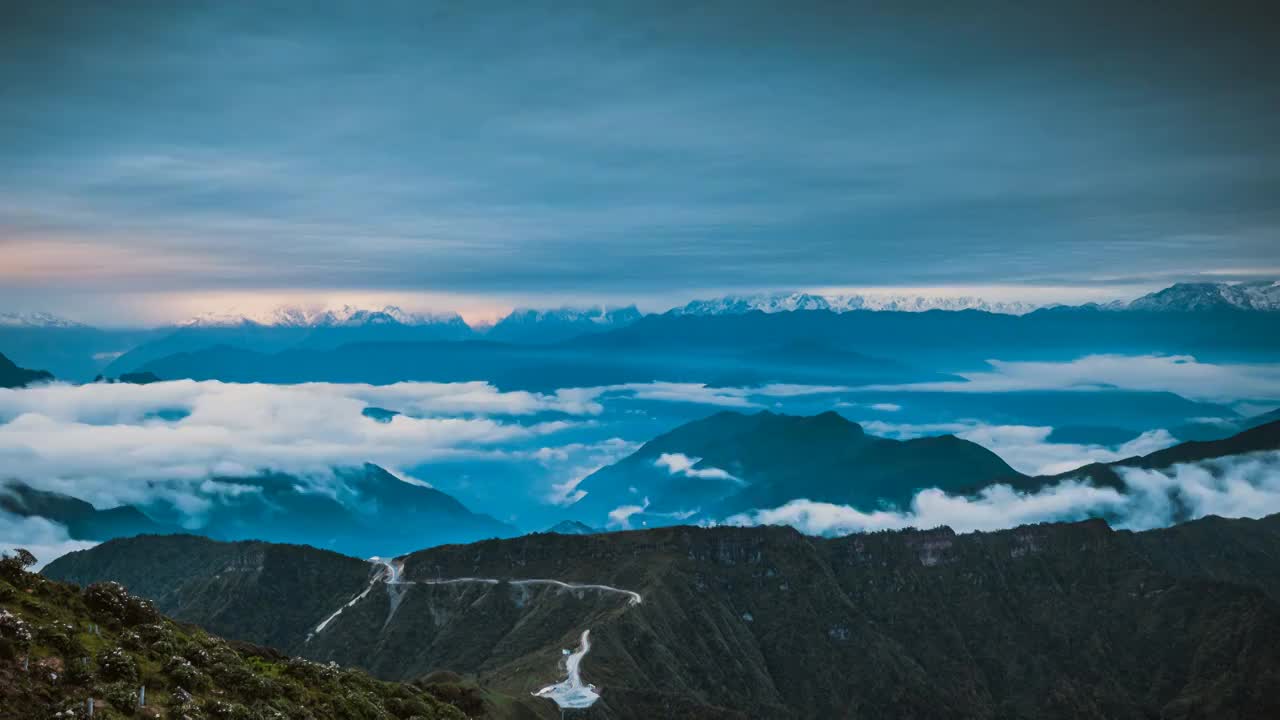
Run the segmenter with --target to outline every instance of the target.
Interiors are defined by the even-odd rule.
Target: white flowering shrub
[[[118,622],[127,627],[138,626],[157,623],[161,616],[150,601],[132,596],[117,582],[102,582],[89,585],[84,591],[84,600],[89,609],[99,616]]]
[[[123,648],[115,647],[104,650],[99,654],[97,659],[100,677],[109,681],[135,681],[138,676],[138,670],[136,662]]]
[[[0,637],[8,641],[13,645],[22,648],[27,648],[35,637],[28,623],[5,609],[0,609]]]

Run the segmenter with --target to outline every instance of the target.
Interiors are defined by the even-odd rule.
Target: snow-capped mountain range
[[[0,327],[27,327],[32,328],[36,327],[49,328],[71,328],[86,327],[81,323],[45,312],[34,312],[26,313],[9,312],[0,314]]]
[[[601,332],[624,327],[640,319],[644,315],[634,306],[616,308],[598,306],[593,308],[563,308],[548,310],[522,308],[514,310],[487,330],[487,337],[492,340],[510,342],[553,342],[585,334]]]
[[[677,315],[728,315],[759,311],[770,313],[804,310],[825,310],[838,313],[859,310],[908,312],[976,310],[1002,314],[1023,315],[1042,308],[1055,306],[1017,301],[991,301],[971,296],[934,296],[891,294],[863,294],[829,295],[800,292],[784,292],[749,295],[734,295],[708,300],[696,300],[668,312]],[[1119,300],[1103,304],[1090,303],[1079,307],[1110,311],[1209,311],[1213,310],[1280,311],[1280,281],[1265,280],[1237,283],[1179,283],[1130,301]]]
[[[248,324],[275,327],[319,328],[324,327],[355,327],[396,324],[411,326],[436,325],[466,325],[457,313],[424,314],[407,312],[396,306],[386,306],[380,309],[364,309],[345,305],[337,309],[319,309],[294,306],[282,306],[264,312],[248,313],[227,312],[223,313],[204,313],[180,324],[185,327],[234,327]]]
[[[1005,302],[989,301],[976,297],[965,296],[961,297],[875,294],[822,295],[800,292],[725,296],[710,300],[696,300],[669,312],[676,315],[716,315],[741,314],[757,310],[767,313],[786,312],[800,310],[824,310],[839,313],[858,310],[910,312],[921,312],[931,310],[977,310],[995,313],[1022,315],[1039,309],[1041,305],[1024,302]]]
[[[1150,311],[1192,311],[1230,309],[1258,311],[1280,311],[1280,281],[1264,280],[1239,283],[1179,283],[1157,292],[1146,295],[1131,302],[1123,309]]]
[[[390,305],[374,310],[347,305],[334,309],[286,305],[262,312],[211,312],[197,315],[178,326],[220,328],[251,326],[291,328],[350,328],[383,325],[422,326],[448,326],[466,332],[486,332],[495,340],[507,335],[521,338],[539,328],[558,328],[552,335],[567,336],[573,328],[580,332],[607,330],[628,325],[644,316],[635,306],[543,309],[518,308],[492,326],[471,327],[456,313],[414,313]],[[667,312],[672,315],[731,315],[758,311],[773,313],[803,310],[824,310],[839,313],[858,310],[909,312],[974,310],[1020,316],[1048,306],[1024,301],[991,301],[975,296],[939,296],[878,293],[852,294],[821,294],[805,292],[776,292],[696,300]],[[1090,303],[1077,307],[1103,311],[1201,311],[1228,310],[1280,312],[1280,281],[1263,280],[1235,283],[1179,283],[1130,301],[1119,300],[1102,304]],[[46,312],[0,312],[0,328],[87,328],[85,324]]]
[[[553,309],[518,308],[499,321],[499,323],[528,323],[545,322],[590,323],[601,325],[607,325],[631,322],[642,317],[642,313],[633,305],[619,308],[600,306],[589,308],[572,308],[568,307]]]

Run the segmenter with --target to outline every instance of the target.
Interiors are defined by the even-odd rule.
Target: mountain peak
[[[565,520],[558,523],[544,532],[565,535],[587,535],[596,534],[602,531],[575,520]]]

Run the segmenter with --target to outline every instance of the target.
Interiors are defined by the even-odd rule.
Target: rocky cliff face
[[[1253,575],[1248,570],[1280,555],[1280,517],[1257,521],[1204,520],[1164,531],[1114,532],[1101,521],[1024,527],[1004,532],[957,535],[946,529],[876,533],[821,541],[784,528],[674,528],[584,536],[540,535],[431,549],[406,556],[388,566],[366,565],[324,585],[337,602],[311,618],[316,623],[359,595],[309,641],[293,622],[293,635],[273,642],[311,658],[364,667],[383,677],[403,680],[446,669],[471,675],[495,690],[517,697],[562,678],[561,653],[589,628],[593,646],[581,664],[584,680],[597,686],[601,699],[588,713],[600,717],[1171,717],[1262,717],[1280,713],[1280,614],[1269,569]],[[263,590],[214,584],[208,570],[181,583],[186,617],[232,635],[264,641],[261,628],[225,628],[229,615],[203,612],[202,594],[255,596],[264,626],[305,592],[280,585],[268,601]],[[96,561],[99,554],[130,555],[145,569],[166,537],[113,542],[54,563],[46,572],[82,581],[112,577],[127,584],[145,571]],[[356,562],[299,549],[294,560],[303,576]],[[640,593],[642,603],[614,590],[521,582],[535,578]],[[151,593],[166,610],[176,596]]]

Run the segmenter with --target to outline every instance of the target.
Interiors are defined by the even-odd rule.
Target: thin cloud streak
[[[1106,518],[1114,527],[1137,530],[1156,528],[1209,515],[1258,518],[1280,511],[1280,451],[1176,465],[1168,470],[1119,469],[1123,488],[1098,487],[1085,480],[1067,480],[1033,492],[1019,492],[1007,485],[990,485],[971,497],[950,495],[936,488],[922,491],[914,497],[909,508],[901,511],[884,510],[865,512],[848,506],[797,499],[777,508],[757,510],[732,516],[724,521],[731,525],[790,525],[810,535],[837,535],[912,527],[924,529],[947,526],[958,532],[993,531],[1038,522],[1075,521],[1096,517]]]
[[[1172,392],[1194,400],[1223,401],[1280,399],[1280,366],[1272,364],[1222,364],[1204,363],[1189,355],[1161,356],[1090,355],[1067,362],[1019,362],[988,360],[991,371],[955,373],[965,381],[952,381],[860,386],[856,389],[867,391],[987,393],[1017,392],[1035,390],[1060,390],[1090,392],[1116,387],[1131,390]]]
[[[1164,429],[1149,430],[1122,444],[1111,446],[1050,441],[1054,428],[1046,426],[998,425],[972,420],[943,423],[915,424],[868,420],[859,422],[867,432],[897,439],[909,439],[933,435],[950,434],[978,444],[997,454],[1017,471],[1031,475],[1056,475],[1094,462],[1112,462],[1132,457],[1146,455],[1176,444],[1179,440]]]

